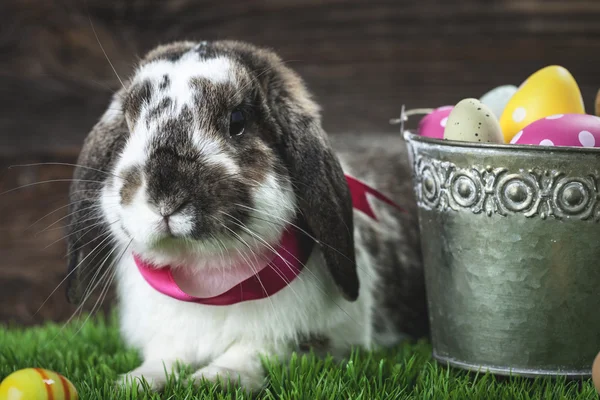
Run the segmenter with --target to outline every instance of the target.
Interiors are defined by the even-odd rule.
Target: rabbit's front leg
[[[263,357],[270,359],[275,358],[279,361],[286,361],[292,353],[293,347],[291,344],[287,345],[275,345],[271,343],[253,342],[237,342],[232,345],[222,354],[216,358],[206,366],[195,372],[190,378],[194,383],[198,384],[203,380],[211,382],[220,382],[225,385],[230,384],[244,389],[250,392],[255,392],[260,390],[264,386],[266,375],[262,362]]]
[[[163,389],[167,381],[169,374],[175,371],[178,361],[179,360],[154,359],[150,359],[144,361],[140,366],[129,372],[118,377],[117,384],[119,386],[126,387],[132,384],[136,385],[140,391],[143,386],[141,381],[145,381],[149,386],[151,390],[158,391]]]
[[[206,365],[209,359],[208,352],[197,354],[191,351],[185,340],[178,338],[174,340],[172,336],[160,335],[156,335],[153,340],[146,345],[143,349],[143,361],[141,365],[134,369],[120,376],[117,381],[118,386],[126,387],[135,383],[140,390],[145,386],[141,383],[144,381],[148,384],[151,390],[158,391],[162,390],[168,381],[169,375],[173,374],[177,378],[179,375],[179,366],[188,365],[196,367],[200,365]]]

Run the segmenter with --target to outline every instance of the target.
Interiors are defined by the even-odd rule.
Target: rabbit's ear
[[[88,285],[88,279],[100,279],[102,273],[95,274],[97,268],[106,268],[111,265],[113,250],[108,224],[100,209],[101,191],[104,185],[113,184],[113,177],[110,170],[129,136],[129,132],[122,109],[122,91],[117,93],[108,109],[86,138],[78,160],[69,194],[69,221],[67,231],[68,270],[67,274],[67,297],[70,303],[79,304],[85,295],[84,290]],[[88,287],[93,291],[95,281]]]
[[[352,301],[358,297],[359,283],[356,268],[353,229],[353,206],[347,183],[340,164],[332,149],[321,127],[318,119],[305,115],[292,113],[288,111],[285,118],[280,119],[283,132],[282,139],[282,154],[290,174],[299,206],[303,216],[315,237],[324,257],[329,272],[346,299]]]

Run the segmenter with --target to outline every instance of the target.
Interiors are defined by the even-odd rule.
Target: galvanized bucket
[[[600,149],[568,148],[481,144],[447,141],[422,137],[407,131],[404,136],[410,150],[414,184],[418,205],[434,357],[442,363],[466,369],[527,376],[562,375],[573,377],[590,377],[593,359],[600,350],[600,165]]]

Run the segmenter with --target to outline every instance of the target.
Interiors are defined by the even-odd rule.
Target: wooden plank
[[[593,110],[593,99],[600,85],[598,66],[600,62],[600,5],[598,1],[514,0],[464,0],[404,2],[379,0],[267,1],[200,2],[188,0],[162,2],[143,0],[133,2],[90,0],[86,11],[83,1],[5,0],[0,7],[0,14],[14,17],[5,19],[13,22],[1,27],[2,48],[7,56],[0,59],[0,81],[2,108],[0,120],[0,151],[6,153],[32,148],[46,150],[63,146],[77,146],[109,102],[110,91],[118,88],[119,83],[94,37],[88,14],[107,53],[121,76],[128,76],[137,57],[158,43],[183,38],[210,39],[237,38],[272,47],[303,76],[324,108],[324,125],[329,132],[393,130],[387,123],[404,102],[410,107],[429,107],[452,103],[469,96],[477,97],[496,85],[509,83],[518,84],[537,69],[549,64],[563,64],[579,81],[588,110]]]
[[[67,303],[65,293],[64,285],[60,285],[66,274],[66,248],[64,240],[64,227],[67,223],[64,217],[67,213],[67,195],[73,168],[68,166],[44,165],[29,167],[8,167],[17,164],[59,162],[75,162],[75,153],[55,154],[12,158],[0,157],[0,210],[0,258],[0,321],[10,321],[28,325],[48,320],[67,320],[75,311],[75,307]],[[85,309],[89,310],[93,304],[90,298]]]

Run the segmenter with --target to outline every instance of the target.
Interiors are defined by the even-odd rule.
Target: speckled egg
[[[592,370],[592,379],[595,387],[598,393],[600,393],[600,352],[596,357],[593,363]]]
[[[443,139],[444,135],[444,129],[449,115],[453,108],[453,106],[443,106],[435,109],[420,120],[418,127],[418,135],[439,139]]]
[[[515,135],[528,125],[537,120],[556,114],[585,114],[585,109],[580,90],[575,80],[568,70],[560,66],[549,66],[532,74],[519,88],[507,104],[500,118],[500,124],[506,142],[510,142]]]
[[[503,136],[498,121],[491,110],[477,99],[469,98],[461,101],[453,108],[447,120],[444,132],[444,139],[448,140],[465,141],[485,143],[503,143]]]
[[[480,101],[491,109],[491,110],[497,118],[500,118],[506,106],[514,94],[517,92],[518,88],[513,85],[504,85],[495,88],[489,91],[480,98]]]
[[[600,118],[592,115],[580,114],[559,114],[557,115],[549,116],[533,122],[515,135],[511,141],[514,144],[526,144],[548,146],[592,147],[600,147]]]
[[[38,368],[28,368],[16,371],[6,377],[0,384],[0,400],[78,400],[78,395],[76,389],[70,381],[61,375],[49,370]]]

